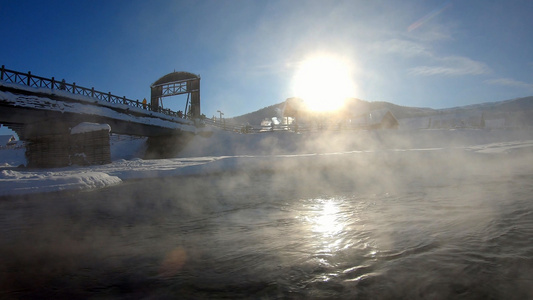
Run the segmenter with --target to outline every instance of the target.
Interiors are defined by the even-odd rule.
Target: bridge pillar
[[[69,139],[69,135],[61,134],[55,135],[47,135],[35,136],[26,140],[26,150],[25,154],[27,159],[27,167],[34,168],[49,168],[64,167],[70,165],[69,147],[70,143]]]
[[[191,99],[190,112],[191,116],[195,118],[199,118],[200,116],[200,94],[199,89],[196,91],[191,92]]]
[[[161,97],[162,93],[162,86],[151,87],[151,98],[150,107],[152,111],[156,111],[157,112],[159,108],[159,98]]]
[[[60,132],[44,134],[32,135],[26,138],[26,150],[27,166],[31,168],[51,168],[68,166],[73,164],[80,165],[86,165],[105,164],[111,162],[109,137],[110,127],[106,124],[82,123],[72,128],[61,128]]]
[[[92,125],[93,129],[75,132],[76,127],[72,129],[70,137],[70,163],[78,165],[97,165],[106,164],[111,162],[110,147],[110,127],[106,124],[83,123],[78,126],[83,125],[87,127]]]
[[[144,158],[147,159],[170,158],[174,158],[187,144],[194,136],[194,133],[183,132],[182,133],[169,136],[149,137],[147,140],[147,149]]]

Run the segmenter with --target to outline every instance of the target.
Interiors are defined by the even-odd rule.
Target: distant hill
[[[282,115],[282,113],[284,106],[284,102],[275,104],[256,111],[232,118],[228,118],[229,121],[241,124],[249,124],[253,126],[260,126],[262,120],[266,118],[278,117]]]
[[[521,98],[495,102],[490,102],[477,104],[458,107],[449,108],[438,110],[438,112],[443,113],[452,113],[474,111],[478,111],[488,113],[506,113],[524,111],[533,111],[533,96]]]
[[[392,112],[397,119],[427,116],[435,113],[436,110],[429,108],[418,108],[401,106],[387,102],[370,102],[354,98],[347,101],[346,109],[353,114],[358,115],[377,110],[386,109]],[[266,118],[278,117],[282,117],[285,104],[285,102],[281,102],[250,113],[229,119],[234,122],[244,124],[248,123],[253,126],[259,126],[262,120]]]
[[[442,109],[423,108],[402,106],[387,102],[371,102],[354,98],[347,101],[346,110],[353,115],[359,115],[378,110],[385,109],[389,110],[400,122],[409,127],[429,127],[440,126],[444,128],[459,126],[466,124],[477,123],[488,121],[491,126],[504,127],[518,127],[529,126],[533,127],[533,96],[502,101],[485,103]],[[251,126],[256,127],[260,126],[262,120],[282,116],[285,105],[285,101],[244,115],[228,119],[229,121],[241,124],[249,123]]]

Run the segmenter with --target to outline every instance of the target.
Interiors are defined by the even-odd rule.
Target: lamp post
[[[225,121],[222,116],[225,114],[219,110],[216,111],[220,114],[220,120],[224,121],[223,122],[224,131],[226,129],[225,122]]]

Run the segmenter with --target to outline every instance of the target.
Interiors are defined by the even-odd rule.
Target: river
[[[90,192],[69,192],[3,198],[0,202],[0,298],[13,299],[53,298],[194,299],[533,299],[533,172],[531,151],[493,155],[466,153],[462,151],[389,151],[381,154],[359,153],[339,155],[324,162],[282,167],[277,171],[238,172],[129,181],[121,185]]]

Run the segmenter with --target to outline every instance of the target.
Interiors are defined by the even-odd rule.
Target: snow
[[[468,149],[478,153],[488,153],[486,154],[493,153],[511,153],[513,150],[522,149],[533,147],[533,140],[526,140],[524,141],[518,141],[498,143],[494,143],[469,147]]]
[[[78,190],[100,188],[117,184],[121,182],[120,178],[100,172],[83,171],[83,172],[72,171],[68,172],[63,171],[57,172],[44,171],[38,172],[22,172],[10,170],[3,170],[0,174],[0,195],[12,195],[32,193],[36,193],[51,192],[67,190]]]
[[[87,122],[83,122],[72,128],[70,133],[73,134],[87,133],[90,132],[105,130],[109,132],[111,131],[111,127],[107,124],[102,124]]]
[[[297,134],[288,132],[252,134],[240,134],[218,131],[210,138],[196,136],[185,148],[177,158],[146,160],[140,159],[146,147],[144,138],[119,137],[113,136],[111,143],[112,163],[106,165],[86,166],[73,166],[55,169],[29,169],[17,166],[25,164],[24,148],[0,150],[0,196],[5,196],[73,190],[90,190],[116,185],[128,180],[137,179],[182,176],[220,174],[227,172],[276,171],[314,164],[326,165],[343,161],[357,159],[362,161],[376,159],[386,160],[393,156],[424,155],[428,153],[459,153],[493,157],[498,160],[502,155],[519,158],[525,152],[529,160],[533,151],[533,134],[527,131],[449,130],[424,130],[420,131],[361,131],[342,133],[319,133]],[[517,163],[516,168],[522,167],[527,168],[530,163]]]

